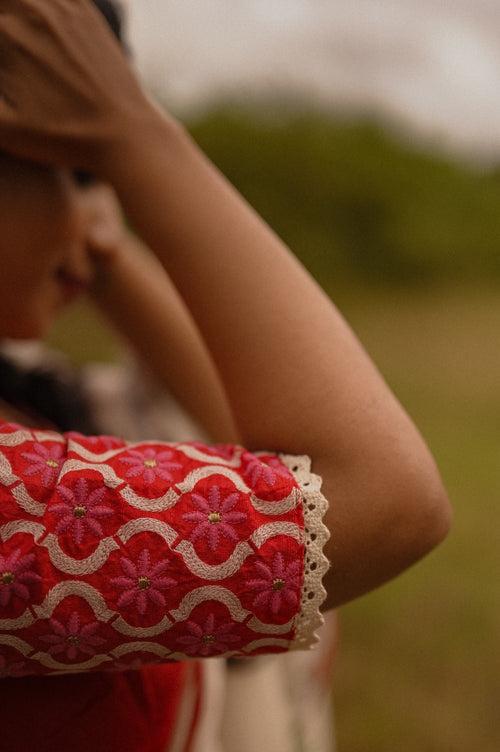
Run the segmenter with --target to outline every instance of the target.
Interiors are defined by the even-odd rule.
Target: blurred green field
[[[500,748],[500,663],[498,640],[500,633],[500,515],[497,507],[500,496],[500,287],[432,288],[428,290],[380,289],[340,282],[326,286],[355,329],[387,379],[424,434],[440,466],[455,509],[455,520],[451,536],[439,549],[394,582],[342,609],[342,644],[335,677],[335,710],[340,752],[497,752]],[[105,358],[111,353],[109,335],[82,308],[75,308],[58,326],[50,339],[79,362],[92,357]]]
[[[498,646],[500,631],[500,446],[499,435],[500,413],[500,288],[458,288],[415,292],[336,289],[333,294],[385,376],[426,437],[440,467],[456,512],[452,533],[444,544],[402,577],[342,609],[342,646],[335,679],[336,715],[340,752],[463,752],[497,752],[500,748],[500,656]]]

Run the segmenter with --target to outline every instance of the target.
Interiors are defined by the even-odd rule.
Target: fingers
[[[150,104],[116,40],[96,6],[89,0],[0,0],[0,148],[30,160],[63,165],[97,174],[108,170],[105,158],[108,145],[126,129],[132,132],[137,112],[150,109]]]
[[[84,199],[85,209],[88,223],[87,236],[90,251],[95,253],[108,254],[113,252],[119,245],[124,232],[121,210],[115,193],[110,187],[104,184],[98,184],[86,189]]]

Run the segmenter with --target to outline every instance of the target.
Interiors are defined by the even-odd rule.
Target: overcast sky
[[[410,122],[415,129],[433,140],[487,156],[500,157],[500,0],[275,0],[177,0],[128,0],[130,36],[140,70],[149,84],[165,96],[177,113],[202,105],[219,92],[234,91],[243,97],[247,91],[265,91],[277,86],[300,90],[313,100],[327,105],[377,110]]]

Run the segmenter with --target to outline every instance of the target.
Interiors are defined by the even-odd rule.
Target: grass
[[[500,655],[497,644],[500,633],[500,532],[498,505],[500,486],[500,289],[460,287],[414,291],[377,290],[339,283],[327,286],[390,384],[424,434],[436,458],[455,509],[453,532],[444,544],[399,579],[341,609],[342,645],[335,676],[335,710],[339,752],[497,752],[500,748]],[[54,331],[51,341],[66,350],[77,363],[90,357],[109,358],[111,340],[98,321],[77,309]]]
[[[335,678],[335,709],[340,752],[463,752],[493,752],[500,749],[500,655],[497,642],[500,631],[500,531],[498,505],[500,493],[500,445],[498,429],[500,414],[500,290],[456,288],[417,293],[361,290],[331,291],[385,376],[422,431],[435,455],[455,510],[454,530],[444,544],[397,580],[342,609],[342,647]]]

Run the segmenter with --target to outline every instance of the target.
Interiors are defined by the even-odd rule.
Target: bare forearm
[[[326,578],[329,608],[349,600],[399,574],[441,541],[450,525],[450,508],[435,465],[422,438],[381,377],[333,303],[282,242],[181,130],[167,126],[164,134],[151,139],[146,150],[140,150],[127,163],[127,171],[116,170],[113,180],[129,216],[162,262],[189,307],[216,363],[243,443],[249,448],[312,455],[316,471],[323,477],[325,495],[332,502],[326,519],[333,536],[326,549],[333,566]]]
[[[410,431],[408,420],[329,298],[284,244],[209,161],[183,131],[168,127],[155,138],[145,139],[148,147],[136,149],[132,157],[122,160],[124,171],[117,170],[114,181],[129,216],[162,262],[193,315],[220,372],[242,437],[249,448],[287,449],[292,452],[305,450],[321,455],[335,453],[352,461],[352,448],[359,448],[365,423],[372,447],[375,432],[396,434]]]
[[[225,393],[211,357],[195,323],[176,288],[161,265],[139,240],[128,234],[123,237],[118,253],[101,265],[92,292],[93,299],[118,331],[141,357],[144,363],[192,417],[200,423],[214,441],[238,443],[240,441]]]

